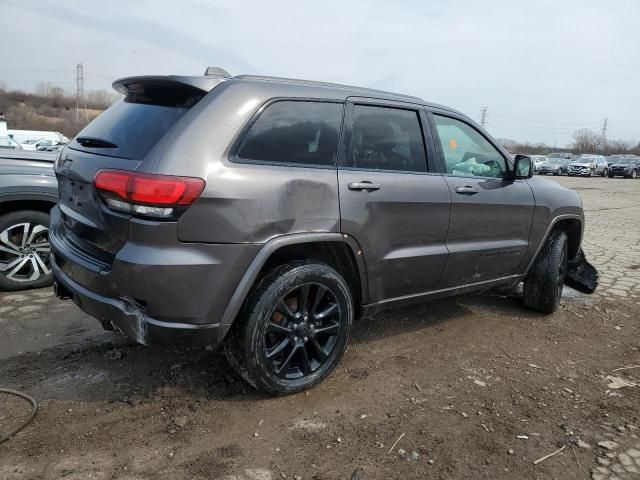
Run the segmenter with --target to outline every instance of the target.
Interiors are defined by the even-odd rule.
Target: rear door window
[[[343,114],[343,103],[283,100],[269,104],[251,126],[242,141],[235,155],[238,161],[263,162],[273,164],[297,164],[303,166],[332,166],[336,164],[339,137]]]
[[[350,151],[344,167],[371,170],[385,170],[415,172],[427,172],[426,154],[422,131],[417,111],[396,108],[364,105],[354,105],[354,116]]]

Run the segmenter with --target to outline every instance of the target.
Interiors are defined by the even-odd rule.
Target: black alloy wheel
[[[270,363],[273,373],[282,379],[297,379],[311,374],[320,368],[332,354],[341,326],[342,313],[334,294],[324,286],[320,284],[309,283],[295,288],[283,295],[270,316],[270,320],[264,334],[263,347],[264,358]]]
[[[354,307],[351,289],[345,279],[332,266],[312,260],[295,260],[277,267],[262,276],[249,295],[230,332],[224,346],[225,353],[232,367],[250,384],[259,390],[274,395],[292,394],[310,388],[328,376],[338,364],[346,349],[354,316]]]

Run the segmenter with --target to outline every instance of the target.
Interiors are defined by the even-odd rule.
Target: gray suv
[[[98,117],[61,151],[54,167],[59,183],[59,205],[53,209],[51,230],[52,262],[58,297],[71,298],[85,312],[143,344],[184,341],[213,346],[222,345],[231,364],[252,386],[272,394],[294,393],[318,383],[332,371],[346,349],[353,320],[386,308],[524,281],[524,305],[548,313],[557,309],[565,280],[587,292],[595,289],[597,275],[585,261],[580,248],[584,224],[581,202],[576,192],[533,176],[529,157],[511,158],[485,131],[461,113],[414,97],[354,87],[299,80],[244,75],[232,77],[218,68],[201,77],[151,76],[124,78],[113,83],[124,98]]]

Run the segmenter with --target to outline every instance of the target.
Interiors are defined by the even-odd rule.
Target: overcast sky
[[[223,67],[233,74],[245,73],[284,76],[338,82],[411,94],[459,109],[477,120],[484,105],[488,106],[488,129],[494,136],[566,145],[577,127],[599,130],[605,117],[609,119],[608,137],[640,141],[640,0],[540,0],[525,2],[494,0],[324,1],[107,0],[0,0],[0,81],[11,87],[29,90],[45,79],[70,89],[74,87],[76,63],[84,63],[86,89],[108,88],[114,78],[139,74],[202,74],[207,65]]]

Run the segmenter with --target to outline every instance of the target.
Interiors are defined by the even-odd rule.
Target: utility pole
[[[84,91],[84,81],[83,64],[79,62],[76,66],[76,97],[75,116],[75,120],[76,126],[79,124],[81,115],[83,116],[85,123],[87,122],[86,101]],[[81,108],[83,113],[81,114]]]
[[[485,106],[481,108],[480,121],[482,127],[485,128],[485,127],[487,123],[487,112],[488,108],[489,107]]]
[[[606,136],[608,124],[608,120],[609,119],[605,118],[602,125],[601,134],[602,145],[603,153],[606,153],[607,147],[607,138]]]

